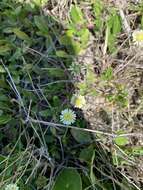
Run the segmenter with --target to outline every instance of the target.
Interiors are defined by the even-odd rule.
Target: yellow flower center
[[[74,107],[78,108],[82,108],[84,105],[85,107],[86,101],[84,97],[85,96],[79,95],[73,95],[72,99],[71,100],[71,104],[75,106]]]
[[[143,32],[139,34],[136,34],[136,38],[135,36],[136,40],[137,41],[143,41]]]
[[[73,120],[73,116],[69,113],[65,113],[63,116],[63,117],[65,121],[69,121]]]
[[[143,32],[137,32],[135,35],[135,40],[138,41],[143,41]]]
[[[80,98],[77,98],[75,102],[75,106],[79,107],[82,106],[83,102]]]

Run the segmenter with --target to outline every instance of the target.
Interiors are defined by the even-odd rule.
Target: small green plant
[[[107,42],[110,54],[111,53],[112,53],[116,51],[117,46],[117,42],[118,36],[121,31],[122,27],[121,26],[121,21],[120,17],[117,12],[117,11],[113,9],[108,17],[106,24],[107,30]]]
[[[77,76],[78,76],[81,71],[81,65],[77,63],[73,62],[70,66],[68,70],[69,70],[72,75],[76,77]]]
[[[103,17],[104,7],[105,9],[104,4],[102,1],[98,0],[93,0],[92,4],[93,8],[93,13],[95,17],[95,21],[94,22],[95,26],[94,30],[97,31],[101,31],[103,28],[104,21]]]
[[[86,20],[84,18],[83,14],[81,10],[78,6],[74,5],[73,5],[70,11],[70,23],[67,24],[67,29],[64,35],[60,38],[61,44],[65,45],[69,51],[67,52],[71,55],[77,55],[81,53],[87,46],[89,38],[89,32],[86,26]]]
[[[128,94],[126,90],[125,89],[124,85],[118,85],[120,84],[116,83],[116,79],[113,73],[113,68],[111,67],[109,67],[103,71],[100,76],[97,76],[94,71],[92,67],[92,66],[88,67],[87,66],[87,70],[86,75],[84,81],[77,83],[77,87],[80,93],[81,94],[85,95],[85,96],[90,94],[92,96],[98,97],[103,96],[108,102],[120,107],[120,108],[124,108],[127,107],[128,103]]]

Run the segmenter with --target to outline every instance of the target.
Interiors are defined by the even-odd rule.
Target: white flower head
[[[71,103],[74,107],[79,108],[83,108],[85,106],[86,102],[85,97],[81,95],[73,95],[72,100],[71,98]]]
[[[6,184],[5,190],[19,190],[19,187],[15,184],[8,184],[7,186]]]
[[[66,109],[62,111],[60,117],[61,122],[66,125],[70,125],[74,123],[76,119],[76,114],[74,113],[75,112],[70,109]]]
[[[143,30],[135,30],[134,32],[133,30],[132,36],[134,44],[139,46],[142,47],[143,47]]]

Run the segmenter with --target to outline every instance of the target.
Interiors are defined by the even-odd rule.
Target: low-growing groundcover
[[[20,190],[97,190],[125,190],[142,189],[142,158],[143,154],[141,134],[142,118],[142,73],[142,49],[139,47],[137,56],[133,53],[138,46],[133,49],[132,38],[125,33],[120,14],[121,10],[106,1],[95,0],[79,1],[59,1],[35,0],[31,1],[17,0],[1,0],[0,5],[0,189],[5,190],[13,189]],[[130,22],[132,30],[143,28],[143,3],[137,4],[126,4],[126,13]],[[137,67],[132,67],[135,61]]]

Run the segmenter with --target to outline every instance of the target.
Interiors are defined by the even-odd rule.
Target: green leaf
[[[79,158],[80,160],[86,162],[91,163],[92,158],[94,150],[93,146],[89,146],[89,147],[82,149],[80,153]]]
[[[45,117],[52,116],[51,110],[50,109],[47,109],[43,110],[39,112],[40,116]]]
[[[30,42],[31,40],[29,36],[24,32],[22,31],[18,28],[14,28],[12,31],[16,34],[16,36],[22,40],[24,40]]]
[[[89,40],[89,30],[85,28],[80,31],[82,32],[80,37],[81,39],[82,48],[86,48],[87,45]]]
[[[96,184],[96,180],[97,182],[94,172],[94,164],[95,156],[95,152],[93,152],[91,160],[90,173],[90,177],[93,185]]]
[[[115,43],[116,39],[114,35],[110,34],[112,33],[110,31],[108,34],[108,44],[109,52],[112,53],[116,51],[116,48]]]
[[[70,13],[72,22],[76,24],[83,24],[84,22],[83,15],[81,9],[77,6],[72,6]]]
[[[91,65],[89,65],[87,69],[86,78],[87,84],[90,85],[94,84],[96,80],[96,76],[94,70],[93,71],[93,66]]]
[[[2,125],[7,123],[11,120],[11,116],[7,115],[4,115],[0,116],[0,125]]]
[[[5,73],[6,72],[4,68],[2,68],[4,67],[0,65],[0,73]]]
[[[42,70],[46,70],[47,71],[47,75],[50,77],[52,77],[61,78],[65,76],[64,70],[60,68],[46,68]]]
[[[133,147],[132,150],[132,154],[136,156],[143,156],[143,147],[137,146],[138,147]]]
[[[57,52],[56,50],[56,55],[59,57],[64,58],[68,58],[69,56],[66,52],[62,50],[58,50]]]
[[[65,33],[64,35],[59,38],[61,39],[59,39],[61,44],[67,46],[71,46],[72,37],[74,36],[70,37],[71,36],[67,36]]]
[[[12,28],[11,27],[7,27],[3,29],[3,33],[8,33],[6,34],[12,33]]]
[[[71,133],[75,140],[80,143],[87,143],[92,141],[90,140],[92,140],[89,132],[76,130],[75,129],[71,129]]]
[[[71,43],[71,45],[72,49],[71,49],[73,54],[76,55],[80,54],[81,50],[82,51],[80,43],[76,41],[72,40]]]
[[[111,27],[113,27],[112,31],[113,35],[117,35],[121,30],[121,23],[120,18],[117,14],[116,12],[113,16],[114,20],[113,18],[113,26]]]
[[[96,0],[93,5],[93,10],[95,18],[95,30],[99,30],[100,32],[100,28],[101,29],[103,25],[103,21],[102,14],[104,8],[103,3],[101,0]]]
[[[67,169],[63,169],[59,174],[60,175],[58,175],[53,188],[51,189],[54,190],[82,190],[82,183],[81,178],[78,172],[76,172],[78,171],[72,168],[65,168]]]
[[[113,71],[112,67],[109,67],[102,73],[101,78],[102,80],[109,81],[113,78]]]
[[[79,82],[76,84],[74,85],[78,87],[76,88],[78,88],[81,95],[85,95],[88,90],[88,86],[86,82],[85,81],[83,82]]]
[[[123,107],[127,107],[129,102],[128,101],[128,92],[126,91],[127,90],[123,88],[125,87],[116,86],[117,91],[118,90],[116,94],[114,96],[114,101],[118,106]]]
[[[61,104],[60,100],[58,96],[53,96],[52,101],[53,99],[53,106],[56,107],[60,106]]]
[[[120,137],[116,137],[114,140],[116,144],[120,146],[124,146],[128,144],[129,142],[128,138],[127,137],[119,136]]]
[[[102,16],[101,15],[102,11],[104,7],[103,6],[103,2],[100,0],[96,0],[93,6],[93,10],[96,17]]]
[[[48,26],[48,24],[43,16],[34,16],[34,20],[35,24],[42,33],[47,34],[49,33]]]
[[[4,55],[13,48],[12,47],[12,46],[8,41],[4,40],[0,40],[0,55]]]
[[[71,55],[78,55],[81,51],[82,50],[81,45],[79,42],[74,40],[73,37],[68,37],[70,36],[63,35],[60,39],[61,44],[66,46],[68,50],[68,51],[70,54]]]
[[[113,9],[111,12],[111,13],[107,21],[108,37],[108,47],[110,52],[112,53],[116,51],[116,43],[118,35],[121,31],[121,23],[120,18],[115,10]]]
[[[47,0],[34,0],[30,2],[34,2],[37,6],[41,6],[40,7],[45,5],[46,3],[47,5]]]

